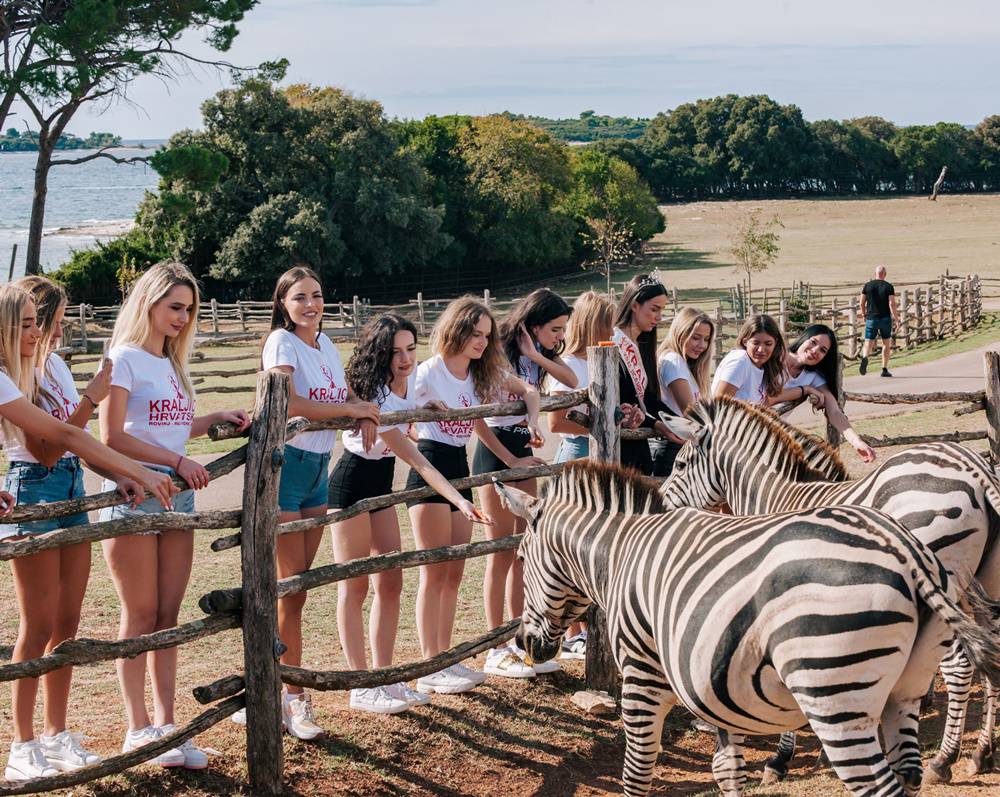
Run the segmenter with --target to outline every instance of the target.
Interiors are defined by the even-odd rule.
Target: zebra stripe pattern
[[[843,466],[831,448],[812,436],[784,425],[769,413],[730,398],[697,403],[684,419],[664,418],[674,431],[690,441],[678,455],[673,473],[661,489],[666,506],[706,507],[725,501],[737,515],[765,514],[833,504],[874,507],[894,518],[931,548],[951,572],[961,575],[977,573],[991,595],[1000,596],[1000,550],[994,543],[1000,530],[1000,483],[981,456],[953,442],[920,444],[887,459],[864,479],[846,482]],[[958,647],[949,654],[941,670],[948,690],[948,719],[941,748],[929,766],[936,779],[947,781],[959,755],[973,673],[972,667]],[[977,772],[992,768],[994,706],[989,696],[976,755]],[[768,767],[782,777],[787,770],[787,743]],[[909,755],[919,759],[919,751],[913,744]]]
[[[627,743],[623,774],[626,795],[645,795],[650,788],[665,714],[678,699],[698,717],[723,729],[712,769],[726,797],[740,795],[746,779],[740,751],[742,736],[776,733],[809,724],[820,738],[838,776],[854,795],[898,797],[919,787],[900,752],[916,732],[916,707],[939,660],[942,641],[955,635],[975,663],[993,674],[1000,674],[1000,653],[993,619],[1000,608],[975,587],[969,591],[976,622],[956,606],[957,585],[926,546],[885,515],[867,508],[838,506],[763,517],[735,517],[689,509],[664,512],[659,495],[636,475],[614,466],[577,462],[545,483],[538,499],[512,487],[496,486],[505,504],[528,523],[519,554],[524,563],[525,605],[517,640],[534,661],[555,657],[565,630],[594,601],[606,612],[613,654],[623,675],[621,707]],[[891,755],[885,757],[877,735],[880,723]],[[928,620],[918,623],[922,606],[931,610]]]

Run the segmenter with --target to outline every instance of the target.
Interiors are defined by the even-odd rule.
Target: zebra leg
[[[885,742],[887,760],[903,788],[905,794],[912,797],[920,792],[922,778],[922,766],[918,735],[920,697],[908,700],[888,700],[881,718],[881,725]]]
[[[713,756],[712,767],[714,777],[724,797],[741,797],[747,780],[743,748],[744,737],[718,728],[717,733],[716,749]]]
[[[813,722],[812,727],[828,756],[835,773],[852,795],[858,797],[904,797],[903,788],[889,764],[878,741],[878,720],[871,717],[867,723],[860,724],[856,721],[842,725],[830,725],[820,722]]]
[[[994,771],[995,764],[994,757],[994,731],[996,716],[996,703],[1000,693],[1000,689],[992,684],[988,679],[984,677],[984,700],[983,713],[976,751],[973,755],[974,775]]]
[[[628,797],[645,797],[650,789],[657,757],[661,747],[662,728],[666,715],[677,701],[676,696],[661,673],[656,674],[630,666],[623,668],[621,711],[626,739],[626,746],[623,773],[624,794]]]
[[[929,763],[926,781],[929,783],[950,783],[952,765],[958,760],[961,750],[961,745],[974,669],[959,646],[954,643],[949,652],[940,664],[940,670],[947,689],[948,697],[948,708],[944,734],[940,749]]]
[[[762,785],[773,785],[784,780],[788,773],[788,767],[794,755],[796,746],[796,731],[788,731],[780,735],[779,742],[774,756],[766,762],[761,782]]]

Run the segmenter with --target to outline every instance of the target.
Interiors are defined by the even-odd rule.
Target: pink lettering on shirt
[[[53,382],[49,387],[51,392],[60,400],[61,405],[52,409],[51,413],[55,418],[65,421],[73,414],[78,406],[78,403],[67,398],[63,390],[62,385],[57,382]]]
[[[337,386],[332,372],[327,366],[321,366],[321,370],[328,383],[327,386],[315,387],[310,387],[308,396],[310,400],[328,403],[345,403],[348,399],[346,386],[342,387]]]
[[[474,426],[474,420],[443,420],[437,421],[440,431],[447,435],[458,438],[465,438],[470,437]],[[458,394],[458,399],[462,407],[472,407],[472,398],[467,393],[463,392]]]
[[[168,379],[174,395],[172,398],[149,400],[148,417],[148,426],[189,426],[193,423],[194,413],[193,403],[185,396],[174,376],[170,375]]]

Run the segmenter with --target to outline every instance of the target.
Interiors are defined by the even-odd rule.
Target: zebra
[[[621,710],[626,739],[623,779],[626,796],[646,795],[651,785],[665,714],[678,700],[701,719],[721,728],[712,771],[725,797],[739,797],[746,782],[741,750],[744,735],[772,734],[810,724],[827,751],[838,776],[853,794],[887,797],[915,794],[919,787],[919,755],[911,762],[917,727],[916,707],[938,662],[943,638],[957,637],[976,666],[1000,675],[999,610],[973,580],[967,590],[975,621],[957,607],[958,584],[927,547],[889,517],[867,507],[835,506],[762,517],[735,517],[689,508],[667,511],[658,492],[636,473],[613,465],[577,461],[544,483],[537,498],[497,482],[502,503],[527,523],[518,554],[524,564],[525,604],[516,638],[531,660],[546,661],[558,654],[565,629],[594,602],[605,611],[613,655],[622,675]],[[887,759],[877,738],[880,723],[890,751]]]
[[[952,573],[976,573],[992,596],[1000,596],[1000,546],[994,544],[1000,530],[1000,483],[982,456],[954,443],[923,443],[886,459],[879,467],[860,480],[844,482],[846,474],[834,450],[822,441],[785,425],[768,412],[733,399],[696,402],[685,418],[663,418],[674,433],[689,441],[678,455],[672,474],[660,491],[667,507],[705,507],[725,501],[736,515],[764,514],[830,504],[869,505],[890,515],[930,547]],[[948,715],[941,747],[929,764],[929,781],[949,782],[952,766],[959,756],[974,668],[957,646],[945,658],[940,669],[948,691]],[[977,773],[992,770],[996,689],[987,682],[983,721],[973,762]],[[766,781],[783,778],[794,749],[794,734],[783,736],[776,756],[767,763]]]

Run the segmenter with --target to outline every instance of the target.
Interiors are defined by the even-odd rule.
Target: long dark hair
[[[272,313],[269,328],[269,332],[279,328],[294,332],[295,326],[284,307],[283,300],[294,284],[303,279],[311,278],[317,281],[322,289],[322,282],[317,272],[307,265],[299,263],[287,270],[278,278],[272,300]],[[322,307],[321,309],[320,329],[322,329]]]
[[[614,327],[626,330],[631,322],[633,301],[642,304],[659,296],[667,296],[666,288],[659,280],[649,275],[638,274],[625,285],[616,309]],[[647,406],[655,406],[659,394],[656,362],[657,330],[655,326],[651,331],[640,333],[635,342],[638,347],[645,372],[647,376],[647,385],[646,394],[643,399]]]
[[[532,292],[515,304],[499,325],[498,338],[506,356],[516,372],[520,356],[520,349],[518,345],[519,328],[523,324],[531,336],[533,327],[542,326],[561,316],[570,316],[573,310],[561,297],[549,289],[541,288]],[[560,341],[554,349],[540,348],[541,353],[548,359],[552,359],[565,349],[565,341]]]
[[[789,352],[796,353],[802,344],[812,337],[818,335],[826,335],[831,342],[828,352],[816,366],[802,365],[803,369],[819,373],[825,380],[827,386],[834,395],[838,395],[839,388],[838,379],[838,346],[836,334],[831,328],[823,324],[814,324],[807,327],[788,347]]]
[[[764,385],[768,396],[776,396],[782,391],[784,378],[785,341],[778,325],[770,315],[758,314],[746,319],[740,331],[737,341],[736,348],[745,350],[745,343],[757,333],[763,333],[772,337],[775,341],[775,346],[771,356],[763,367],[764,375]]]
[[[387,313],[370,320],[362,327],[357,345],[346,366],[346,380],[357,397],[365,401],[381,402],[389,392],[388,384],[391,379],[391,367],[394,338],[397,332],[406,331],[411,332],[416,343],[417,333],[415,326],[409,321],[396,313]]]

